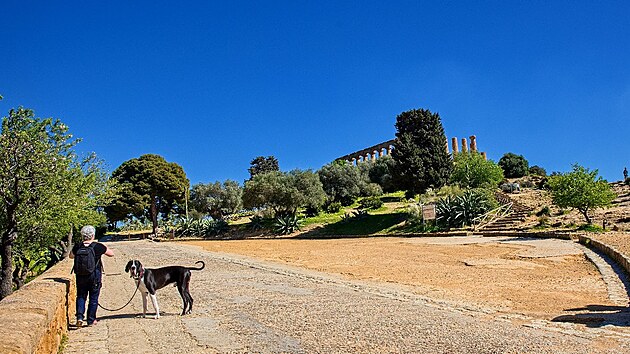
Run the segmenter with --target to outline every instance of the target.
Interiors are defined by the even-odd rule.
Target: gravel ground
[[[198,248],[174,243],[155,243],[147,241],[109,243],[118,256],[105,260],[106,278],[100,302],[108,307],[120,306],[130,298],[136,287],[123,270],[128,259],[137,258],[149,267],[177,264],[192,266],[198,259],[206,262],[206,270],[192,273],[191,292],[195,302],[192,315],[180,316],[181,300],[175,287],[167,287],[157,293],[163,317],[158,320],[135,317],[141,310],[141,299],[136,297],[130,306],[116,313],[99,310],[99,325],[70,332],[66,353],[92,352],[101,353],[217,353],[386,353],[430,352],[435,353],[621,353],[630,351],[630,338],[623,333],[600,328],[588,328],[566,323],[554,323],[518,316],[510,319],[433,300],[405,291],[393,284],[379,284],[343,279],[333,275],[237,256],[203,251]]]

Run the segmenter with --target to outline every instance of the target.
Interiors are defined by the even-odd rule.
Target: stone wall
[[[68,328],[68,308],[74,313],[76,293],[74,275],[70,273],[72,266],[71,260],[66,259],[48,270],[37,278],[0,302],[0,353],[57,353],[62,339]]]
[[[613,247],[605,244],[599,241],[593,239],[585,235],[579,235],[578,239],[580,243],[585,245],[585,246],[594,248],[602,252],[614,260],[618,264],[623,268],[627,275],[630,275],[630,259],[617,250]]]

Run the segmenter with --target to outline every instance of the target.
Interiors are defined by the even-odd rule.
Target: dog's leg
[[[145,318],[146,318],[147,306],[147,292],[142,292],[143,308],[143,313],[142,317]]]
[[[183,305],[182,316],[186,314],[186,310],[188,303],[188,299],[185,292],[183,287],[181,285],[177,285],[177,287],[183,302]]]
[[[151,298],[152,303],[155,310],[155,319],[159,319],[160,317],[159,307],[156,294],[149,294]]]
[[[183,289],[188,299],[188,308],[187,313],[189,314],[192,312],[193,300],[189,290],[190,276],[190,272],[185,279]]]

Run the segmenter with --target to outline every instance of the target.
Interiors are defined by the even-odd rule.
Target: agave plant
[[[283,215],[277,216],[274,224],[275,230],[277,234],[285,235],[290,234],[300,229],[300,221],[296,214],[287,214]]]

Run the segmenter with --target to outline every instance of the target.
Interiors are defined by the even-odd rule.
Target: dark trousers
[[[87,323],[91,324],[95,321],[98,304],[98,300],[100,293],[101,285],[101,271],[97,270],[92,275],[86,276],[76,276],[77,293],[76,304],[76,314],[77,320],[84,320],[85,306],[86,302],[89,298],[87,313]]]

